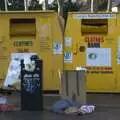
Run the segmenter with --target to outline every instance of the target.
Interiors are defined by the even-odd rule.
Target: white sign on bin
[[[87,66],[111,66],[112,62],[111,64],[111,48],[87,48],[86,53],[86,59],[87,57],[86,62]]]
[[[72,38],[70,37],[65,37],[65,46],[67,47],[71,47],[72,45]]]
[[[73,18],[76,19],[114,19],[112,18],[116,19],[116,14],[73,14]]]

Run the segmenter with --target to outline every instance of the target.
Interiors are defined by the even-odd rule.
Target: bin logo
[[[62,44],[58,42],[57,42],[53,44],[53,53],[56,54],[62,54]]]
[[[67,63],[72,63],[72,52],[65,52],[64,57],[64,62]]]
[[[54,44],[54,48],[55,50],[59,50],[61,48],[60,44]]]
[[[97,58],[97,54],[95,53],[91,53],[88,55],[89,59],[94,60]]]

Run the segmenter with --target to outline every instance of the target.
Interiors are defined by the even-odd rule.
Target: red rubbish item
[[[0,111],[4,112],[7,111],[12,111],[16,110],[16,106],[14,105],[1,104],[0,105]]]

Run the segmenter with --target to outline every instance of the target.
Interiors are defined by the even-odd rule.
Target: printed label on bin
[[[73,14],[73,18],[76,19],[116,19],[116,14]]]
[[[72,45],[72,38],[70,37],[66,37],[65,40],[65,46],[67,47],[71,47]]]
[[[65,52],[64,55],[64,63],[72,63],[72,52]]]

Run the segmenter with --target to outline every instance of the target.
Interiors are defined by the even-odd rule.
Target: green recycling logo
[[[95,53],[90,53],[88,56],[89,59],[94,60],[97,58],[97,54]]]

